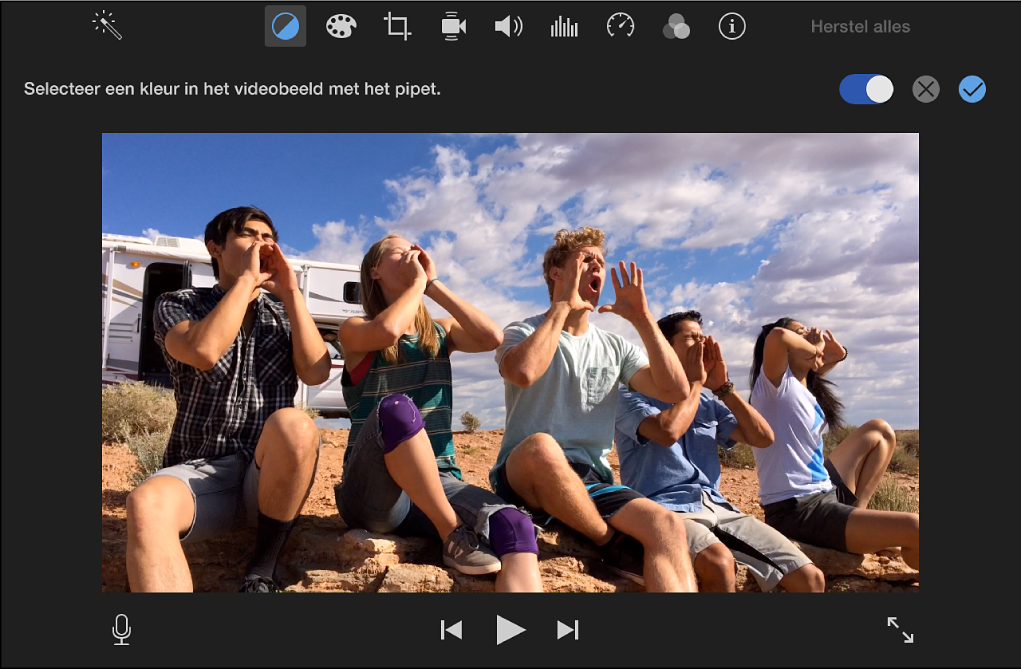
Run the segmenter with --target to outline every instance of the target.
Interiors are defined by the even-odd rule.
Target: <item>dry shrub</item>
[[[753,451],[754,448],[749,445],[742,443],[738,443],[732,449],[728,450],[718,447],[718,451],[720,459],[722,465],[729,467],[740,468],[755,468],[756,464]]]
[[[868,508],[876,510],[900,511],[907,512],[919,512],[919,506],[918,499],[894,478],[889,476],[884,476],[869,503]]]
[[[888,471],[911,474],[918,474],[919,470],[919,458],[898,443],[894,450],[888,469]]]
[[[128,439],[128,450],[138,458],[138,470],[131,475],[131,483],[136,486],[140,484],[162,467],[163,458],[170,436],[170,429],[151,432],[147,430],[131,434]]]
[[[481,424],[481,420],[476,416],[467,410],[461,415],[460,420],[465,429],[469,433],[473,433],[477,431]]]
[[[298,405],[297,407],[305,412],[313,421],[321,416],[319,409]]]
[[[919,456],[919,430],[896,430],[897,444],[902,447],[908,453],[918,458]]]
[[[176,405],[172,391],[138,382],[124,382],[105,386],[102,390],[102,441],[126,442],[135,433],[155,433],[165,431],[169,433],[176,415]]]

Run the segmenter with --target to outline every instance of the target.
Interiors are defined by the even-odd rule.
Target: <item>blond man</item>
[[[589,324],[589,314],[597,308],[607,275],[603,249],[605,237],[601,230],[585,227],[572,231],[560,230],[544,256],[543,273],[551,300],[547,312],[508,325],[495,357],[505,383],[506,428],[496,464],[489,474],[495,492],[509,502],[529,509],[540,526],[555,518],[589,538],[599,547],[608,568],[645,586],[647,591],[696,591],[683,520],[628,487],[616,485],[606,457],[612,448],[619,382],[664,402],[680,402],[691,392],[686,375],[649,311],[640,270],[631,262],[629,274],[623,262],[611,272],[616,302],[598,308],[600,313],[611,312],[630,322],[638,332],[649,355],[620,336]]]

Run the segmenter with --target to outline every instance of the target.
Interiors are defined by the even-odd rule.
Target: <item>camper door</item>
[[[138,356],[141,337],[143,295],[146,269],[154,258],[122,252],[104,251],[103,295],[104,307],[103,338],[106,355],[103,362],[103,381],[117,381],[134,380],[138,378]]]

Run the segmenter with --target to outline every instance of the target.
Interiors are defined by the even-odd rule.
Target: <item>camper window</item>
[[[360,291],[360,286],[359,282],[346,282],[344,285],[344,301],[353,304],[361,304]]]

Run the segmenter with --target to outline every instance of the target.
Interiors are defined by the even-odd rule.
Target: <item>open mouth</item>
[[[593,292],[598,294],[601,287],[601,279],[598,277],[594,277],[590,282],[588,286]]]

